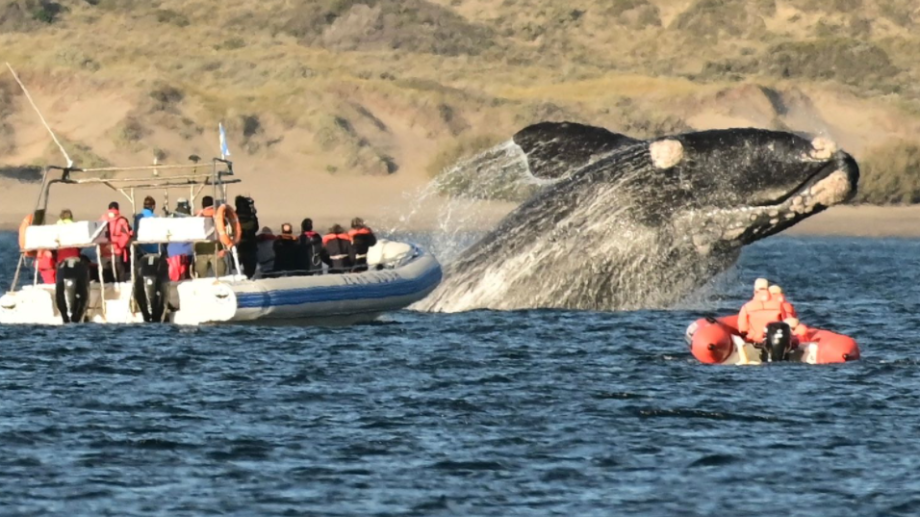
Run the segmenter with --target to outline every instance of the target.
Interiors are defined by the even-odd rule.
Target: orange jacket
[[[784,294],[773,295],[774,297],[779,300],[785,312],[788,317],[798,317],[796,311],[794,307],[786,298]]]
[[[788,316],[785,312],[782,302],[765,291],[755,293],[754,298],[745,304],[739,313],[738,324],[739,332],[747,334],[747,340],[753,342],[763,341],[765,328],[770,323],[785,320]]]

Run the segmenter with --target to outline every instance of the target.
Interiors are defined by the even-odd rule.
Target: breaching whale
[[[695,132],[641,141],[598,128],[570,123],[543,123],[528,127],[513,136],[515,148],[533,176],[551,182],[509,214],[497,226],[447,267],[441,286],[414,307],[421,310],[449,312],[477,309],[561,308],[595,310],[627,310],[670,307],[736,262],[742,246],[773,235],[831,206],[848,200],[855,194],[860,171],[854,159],[826,138],[807,139],[791,133],[756,129],[732,129]]]

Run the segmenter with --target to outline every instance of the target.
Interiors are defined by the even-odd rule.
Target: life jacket
[[[56,281],[56,261],[54,251],[50,250],[38,250],[36,261],[36,266],[42,279],[43,283],[50,284],[54,284]]]
[[[101,246],[104,257],[117,256],[121,256],[126,262],[128,258],[128,246],[133,235],[128,220],[116,209],[109,209],[103,219],[107,224],[107,232],[110,243]]]
[[[350,237],[346,234],[334,234],[330,233],[323,237],[323,250],[322,260],[328,264],[331,272],[336,273],[351,271],[354,265],[355,252]]]
[[[322,244],[325,245],[330,241],[336,239],[340,239],[348,241],[350,244],[353,240],[349,234],[335,234],[331,233],[326,235],[322,239]]]
[[[355,248],[356,258],[356,264],[360,266],[365,266],[366,262],[368,249],[372,246],[376,244],[377,239],[371,230],[367,227],[360,227],[362,228],[352,229],[349,233]]]
[[[781,302],[766,292],[757,292],[753,299],[744,305],[739,313],[738,330],[743,333],[747,333],[747,340],[754,342],[763,342],[765,328],[770,323],[784,320],[788,317],[785,313]]]
[[[797,317],[796,311],[794,307],[786,298],[784,294],[773,295],[779,302],[788,317]]]

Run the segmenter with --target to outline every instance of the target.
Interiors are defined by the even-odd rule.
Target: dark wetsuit
[[[307,231],[302,233],[299,239],[299,257],[300,269],[311,275],[321,273],[323,263],[322,259],[323,241],[321,236],[317,232],[311,231]]]
[[[377,240],[372,231],[366,227],[354,229],[349,232],[350,238],[351,236],[356,256],[354,271],[367,271],[367,257],[368,249],[376,244]]]
[[[348,234],[327,234],[323,239],[323,246],[322,259],[329,267],[329,273],[342,273],[351,271],[355,263],[355,251]]]
[[[257,257],[258,241],[256,234],[259,229],[259,222],[257,216],[249,210],[245,211],[240,210],[238,213],[241,229],[241,237],[237,249],[241,265],[246,276],[250,279],[254,275],[258,261]]]
[[[283,234],[275,240],[274,245],[275,258],[273,271],[279,274],[287,274],[301,270],[301,266],[299,262],[299,247],[297,239],[292,235]]]

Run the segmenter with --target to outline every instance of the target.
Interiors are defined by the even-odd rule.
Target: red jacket
[[[115,209],[109,209],[102,220],[107,222],[110,245],[102,245],[103,256],[108,257],[113,255],[117,256],[121,256],[124,260],[128,261],[128,247],[132,237],[133,233],[129,223],[125,217],[121,216],[119,210]]]

